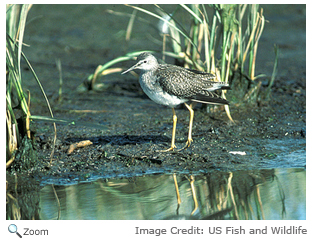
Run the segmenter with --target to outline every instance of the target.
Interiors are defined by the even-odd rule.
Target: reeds
[[[6,62],[7,70],[6,75],[7,79],[6,100],[7,111],[6,113],[7,135],[7,168],[14,161],[16,149],[21,142],[21,136],[27,134],[27,137],[30,138],[29,121],[29,117],[30,115],[28,106],[22,87],[21,64],[23,40],[27,14],[30,7],[30,5],[7,5],[7,17],[6,21],[7,25],[6,28],[7,32],[6,37]],[[13,110],[16,104],[21,111],[21,118],[23,123],[18,125],[15,113]],[[23,134],[19,132],[23,130]],[[18,126],[22,125],[22,127]]]
[[[39,80],[35,72],[22,50],[24,44],[23,39],[27,16],[28,12],[32,6],[28,4],[20,5],[9,5],[8,3],[6,11],[6,79],[7,83],[6,92],[6,124],[7,128],[6,151],[7,155],[6,160],[7,160],[6,165],[7,169],[12,164],[15,158],[18,149],[21,155],[26,154],[23,158],[26,166],[30,166],[27,162],[33,162],[37,159],[30,159],[35,156],[31,149],[32,143],[31,136],[30,123],[32,117],[30,113],[30,92],[28,92],[28,102],[26,99],[26,95],[22,87],[22,80],[21,61],[23,59],[32,73],[39,86],[48,106],[51,115],[53,118],[53,115],[47,98]],[[30,151],[23,151],[23,147],[26,146]]]
[[[236,89],[236,93],[232,100],[239,102],[243,101],[250,102],[255,100],[255,96],[260,92],[261,83],[256,84],[255,80],[265,75],[255,75],[256,69],[256,61],[258,46],[264,27],[265,21],[263,14],[263,9],[257,4],[214,4],[210,5],[196,4],[187,5],[183,4],[177,5],[176,9],[170,13],[160,6],[155,4],[155,12],[147,10],[143,7],[131,5],[126,5],[134,9],[133,13],[130,18],[127,31],[126,40],[130,39],[132,27],[136,18],[140,12],[153,17],[159,22],[150,23],[156,25],[161,25],[160,32],[160,36],[155,36],[155,38],[161,37],[163,42],[162,48],[163,60],[167,55],[183,62],[185,67],[191,67],[198,70],[214,73],[219,81],[229,82]],[[99,76],[110,73],[108,68],[115,63],[133,58],[143,51],[129,53],[125,56],[113,60],[97,69],[95,73],[90,75],[89,79],[95,81]],[[181,15],[190,20],[190,24],[188,29],[182,25]],[[226,112],[231,120],[229,108],[225,106]],[[226,99],[227,91],[223,90],[222,96]],[[235,73],[239,73],[239,77],[235,78]]]

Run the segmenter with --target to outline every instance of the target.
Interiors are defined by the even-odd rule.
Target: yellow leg
[[[192,194],[194,202],[194,209],[191,214],[192,216],[198,208],[198,201],[197,201],[195,189],[194,184],[195,179],[194,178],[192,174],[190,178],[191,179],[190,181],[191,191],[192,189]]]
[[[176,128],[177,118],[174,108],[172,108],[173,114],[173,125],[172,136],[171,147],[169,149],[163,150],[159,150],[159,152],[166,152],[174,150],[174,148],[176,148],[175,144],[175,140]]]
[[[181,203],[181,200],[179,191],[176,177],[176,176],[175,172],[173,175],[173,179],[174,181],[175,187],[177,198],[177,209],[176,212],[177,210],[177,214]]]
[[[185,146],[181,149],[179,151],[184,149],[188,147],[190,147],[192,140],[193,142],[192,137],[192,129],[194,114],[194,112],[192,108],[192,103],[189,105],[185,103],[185,107],[186,106],[190,113],[189,129],[188,134],[188,138]]]

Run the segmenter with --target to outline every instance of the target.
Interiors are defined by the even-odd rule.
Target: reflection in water
[[[51,186],[47,186],[42,189],[40,195],[40,219],[57,219],[59,210],[59,219],[305,219],[306,204],[305,199],[305,187],[306,172],[302,169],[272,169],[274,170],[243,171],[224,173],[220,172],[194,176],[176,175],[158,175],[139,177],[132,179],[100,180],[90,183],[85,183],[69,186],[54,186],[60,203],[59,209],[56,198]],[[174,178],[177,177],[178,195],[175,189]],[[177,202],[180,195],[181,203]]]
[[[48,185],[41,189],[37,186],[26,190],[24,184],[21,188],[17,183],[7,190],[7,219],[147,219],[274,219],[306,219],[306,171],[302,169],[271,169],[265,170],[227,172],[217,172],[198,175],[153,175],[124,179],[99,180],[88,183],[81,183],[76,185],[56,186]]]

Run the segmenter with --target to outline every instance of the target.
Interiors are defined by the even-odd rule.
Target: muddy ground
[[[102,78],[97,82],[103,84],[104,89],[97,91],[79,91],[79,87],[98,65],[135,50],[162,50],[161,39],[155,29],[140,21],[135,22],[136,26],[130,40],[127,44],[124,39],[129,17],[111,14],[108,10],[131,13],[131,9],[125,6],[101,5],[34,5],[30,11],[25,34],[25,43],[31,46],[24,49],[46,92],[56,118],[75,121],[76,125],[57,124],[57,138],[55,151],[50,165],[50,156],[54,134],[52,123],[34,121],[32,125],[35,132],[36,148],[40,164],[27,172],[44,183],[71,183],[81,180],[91,180],[96,178],[129,177],[155,173],[197,173],[221,170],[230,171],[247,169],[305,167],[306,109],[306,5],[262,5],[267,22],[259,44],[257,59],[256,75],[263,73],[268,76],[262,79],[262,91],[266,88],[272,72],[275,55],[273,45],[278,44],[280,51],[277,76],[269,100],[261,99],[253,104],[244,103],[229,95],[231,113],[235,123],[230,122],[223,109],[217,108],[208,110],[199,103],[195,110],[192,146],[186,150],[164,153],[156,151],[170,147],[172,124],[172,110],[156,104],[146,97],[140,88],[138,80],[130,74],[121,76],[118,72]],[[24,88],[31,91],[31,115],[49,116],[42,96],[26,65],[24,65]],[[178,118],[176,144],[178,148],[183,147],[187,138],[189,115],[188,110],[183,107],[176,110]],[[58,95],[59,87],[59,73],[56,67],[56,59],[61,60],[63,83],[61,100]],[[68,155],[70,145],[84,140],[90,140],[92,145],[77,149]],[[126,62],[116,65],[125,68],[129,67],[135,62]],[[247,155],[233,155],[230,151],[239,151]],[[166,62],[173,63],[173,59],[167,58]],[[147,15],[139,14],[143,19]],[[158,40],[152,41],[152,36]]]

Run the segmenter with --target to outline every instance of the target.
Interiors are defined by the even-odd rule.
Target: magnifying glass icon
[[[10,224],[8,228],[9,232],[12,233],[16,233],[21,239],[22,237],[17,231],[17,226],[14,224]]]

